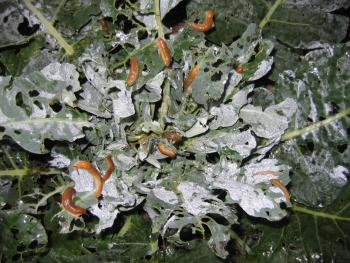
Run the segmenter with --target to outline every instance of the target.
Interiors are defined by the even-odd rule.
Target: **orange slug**
[[[102,178],[103,182],[107,181],[110,177],[115,168],[114,161],[113,163],[112,157],[110,154],[108,157],[107,155],[105,162],[107,163],[108,167],[108,168],[103,177]]]
[[[244,69],[242,65],[240,65],[236,67],[235,70],[237,73],[243,73]]]
[[[109,33],[109,27],[107,22],[103,19],[99,19],[98,21],[100,24],[104,32]]]
[[[65,210],[76,216],[80,216],[86,212],[86,209],[78,206],[73,203],[72,199],[73,195],[77,192],[71,187],[68,187],[63,191],[62,196],[61,203]]]
[[[215,15],[213,10],[210,9],[205,12],[205,18],[203,23],[195,23],[193,22],[189,24],[190,27],[200,32],[204,32],[208,31],[212,28],[213,24],[213,20],[214,16]]]
[[[128,86],[132,86],[136,81],[138,77],[139,69],[139,64],[136,58],[132,57],[130,59],[130,69],[129,74],[127,80],[127,84]]]
[[[188,95],[190,93],[189,88],[192,83],[196,77],[200,69],[201,68],[197,65],[193,67],[188,74],[188,75],[185,79],[183,84],[183,88],[185,95]]]
[[[167,147],[164,145],[160,143],[156,145],[158,146],[157,147],[160,152],[165,155],[171,158],[174,158],[176,156],[176,152],[174,152],[171,148]]]
[[[175,142],[181,142],[183,138],[183,136],[179,133],[169,131],[165,131],[162,133],[162,137]]]
[[[96,190],[95,189],[95,194],[97,198],[101,196],[103,185],[103,181],[101,176],[99,172],[96,168],[91,162],[87,161],[78,161],[72,166],[75,167],[77,169],[82,169],[87,171],[93,176],[95,184]]]
[[[281,180],[277,179],[271,179],[271,181],[272,185],[273,185],[281,189],[287,201],[290,201],[290,195],[284,184],[283,184]]]
[[[267,170],[263,170],[261,171],[257,171],[253,174],[256,175],[270,175],[279,176],[280,174],[281,173],[277,171]]]
[[[172,58],[170,50],[166,42],[163,38],[159,37],[156,40],[158,48],[159,48],[160,54],[165,65],[168,66],[171,64],[172,60]]]

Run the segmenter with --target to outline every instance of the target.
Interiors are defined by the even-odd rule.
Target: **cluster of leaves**
[[[298,261],[309,262],[334,259],[338,262],[349,261],[348,231],[350,218],[348,186],[348,162],[350,155],[348,141],[350,104],[346,94],[350,81],[349,43],[341,43],[346,37],[350,19],[333,11],[349,8],[349,1],[298,0],[254,1],[207,0],[197,1],[128,0],[80,1],[4,1],[0,3],[1,36],[0,41],[0,133],[2,158],[0,176],[0,261],[30,260],[72,262],[103,260],[107,262],[118,259],[122,262],[149,260],[171,262],[181,260],[217,262],[225,259],[230,262],[233,256],[245,260],[264,262]],[[94,181],[87,171],[72,169],[76,160],[91,160],[102,171],[106,169],[104,158],[112,155],[116,170],[104,185],[101,199],[94,198]],[[73,216],[60,206],[60,193],[71,185],[76,191],[76,203],[89,211],[81,217]],[[215,24],[208,33],[197,32],[182,22],[200,21],[207,9],[215,10]],[[156,37],[165,35],[173,60],[171,67],[165,67],[155,41]],[[140,72],[133,87],[126,86],[130,57],[138,59]],[[201,69],[191,85],[190,96],[183,92],[184,80],[195,64]],[[270,182],[277,177],[285,186],[290,183],[291,203],[282,190]],[[163,136],[165,131],[180,133],[184,140],[176,142]],[[176,157],[172,159],[158,151],[159,143],[176,153]],[[236,66],[243,66],[243,72],[235,71]],[[100,19],[106,24],[101,28]]]

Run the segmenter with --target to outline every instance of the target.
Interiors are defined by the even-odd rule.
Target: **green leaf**
[[[275,46],[274,53],[274,60],[273,69],[269,78],[270,79],[274,81],[277,81],[279,76],[283,71],[288,70],[293,70],[298,67],[298,65],[300,62],[301,58],[294,49],[292,49],[286,46],[279,43],[278,42]]]
[[[216,101],[220,99],[224,91],[224,87],[231,69],[221,62],[224,61],[226,54],[222,50],[218,50],[211,47],[206,52],[204,57],[199,65],[200,69],[201,69],[191,85],[192,89],[192,96],[195,102],[199,103],[197,104],[207,105],[208,101]],[[216,66],[214,65],[219,64]]]
[[[17,211],[12,211],[8,210],[6,211],[0,211],[0,250],[1,258],[9,262],[16,259],[25,260],[37,258],[39,254],[45,252],[48,241],[48,238],[45,229],[40,222],[34,217],[26,214],[22,214]]]
[[[271,180],[277,176],[272,174],[277,172],[280,180],[287,186],[290,180],[288,175],[289,167],[284,165],[277,165],[277,161],[273,159],[265,159],[259,163],[252,162],[240,168],[236,164],[224,159],[222,159],[219,163],[205,168],[205,177],[210,189],[221,189],[227,192],[226,201],[227,204],[238,204],[247,214],[251,216],[264,218],[271,221],[276,221],[280,220],[287,215],[286,211],[280,207],[280,203],[283,202],[290,204],[280,189],[271,184]]]
[[[147,255],[151,256],[157,248],[157,240],[151,237],[150,229],[150,222],[145,215],[138,215],[136,214],[125,217],[124,223],[117,234],[108,233],[105,235],[96,235],[92,234],[88,235],[84,235],[74,234],[74,239],[70,241],[68,236],[55,234],[51,238],[53,244],[49,252],[41,261],[42,262],[62,261],[65,262],[94,262],[103,259],[103,261],[112,261],[116,259],[121,262],[139,262],[144,260]]]
[[[283,7],[277,9],[270,19],[269,23],[265,26],[264,31],[268,36],[276,36],[281,42],[293,47],[304,48],[310,48],[319,42],[338,43],[343,40],[346,35],[349,19],[346,17],[341,16],[305,8],[299,9]]]
[[[332,122],[326,126],[306,134],[301,133],[302,137],[281,146],[276,153],[276,157],[293,166],[293,185],[291,192],[295,199],[302,203],[317,206],[326,206],[334,200],[342,187],[347,181],[348,165],[347,161],[350,155],[350,150],[348,144],[348,133],[349,119],[346,117]],[[347,96],[347,91],[350,80],[349,68],[350,64],[348,57],[349,45],[345,44],[313,51],[308,54],[298,68],[295,74],[289,71],[280,75],[275,93],[278,100],[289,97],[294,98],[298,103],[298,109],[291,123],[296,128],[306,127],[350,106]]]
[[[25,47],[18,50],[12,49],[7,50],[0,53],[0,61],[6,70],[6,75],[10,75],[17,76],[21,74],[24,67],[32,60],[42,55],[41,49],[44,47],[44,38],[40,37],[36,37]]]
[[[247,157],[256,146],[256,141],[250,130],[243,132],[239,132],[234,130],[228,129],[224,129],[217,131],[212,131],[202,136],[187,140],[184,146],[184,150],[190,152],[203,154],[219,152],[221,150],[232,150],[237,152],[241,157],[241,159]]]
[[[331,1],[325,0],[288,0],[284,3],[288,6],[300,8],[309,8],[329,12],[342,8],[347,9],[350,5],[350,3],[346,0],[335,0]]]
[[[303,1],[293,2],[289,1],[278,8],[273,14],[269,22],[264,28],[264,35],[271,37],[275,37],[282,42],[293,47],[310,47],[317,42],[323,42],[337,43],[344,39],[346,35],[349,19],[343,16],[324,12],[332,11],[336,8],[343,6],[349,6],[342,1],[336,3],[327,1]],[[235,1],[225,0],[214,2],[210,0],[205,0],[200,2],[193,1],[187,6],[188,16],[191,21],[202,18],[205,11],[209,8],[213,9],[215,13],[215,27],[208,34],[208,39],[216,43],[222,43],[229,44],[237,37],[241,35],[249,24],[254,22],[257,24],[263,19],[270,9],[274,1],[244,0]]]
[[[4,0],[6,1],[1,1],[0,6],[0,22],[1,20],[0,28],[1,36],[0,43],[0,47],[3,47],[20,44],[27,41],[26,39],[27,37],[19,31],[20,25],[25,25],[25,19],[28,24],[27,26],[29,31],[35,31],[35,26],[33,22],[25,18],[23,10],[21,9],[16,1]]]
[[[157,28],[155,14],[151,12],[148,11],[150,10],[154,10],[154,3],[156,3],[152,0],[141,0],[139,6],[142,11],[137,13],[136,17],[142,22],[145,24],[148,30],[155,29]],[[161,19],[163,19],[166,15],[170,11],[183,0],[170,0],[168,1],[160,1],[160,7],[159,5]]]
[[[57,20],[60,21],[59,25],[63,28],[71,30],[73,33],[77,32],[90,20],[92,16],[97,16],[100,12],[98,1],[68,1],[61,9],[57,16]]]
[[[65,83],[57,80],[49,80],[40,72],[34,72],[26,77],[19,77],[14,79],[11,89],[6,89],[6,84],[1,76],[0,103],[0,125],[3,130],[0,135],[2,136],[7,135],[13,139],[21,146],[27,150],[34,153],[42,153],[47,152],[44,145],[44,139],[73,141],[84,136],[81,128],[93,126],[87,121],[87,117],[73,109],[65,107],[64,104],[60,104],[58,109],[53,108],[53,104],[59,99],[63,100],[66,98],[69,103],[71,91],[66,90],[67,87]],[[8,84],[9,79],[6,78]],[[54,79],[56,77],[50,76]]]
[[[242,108],[240,112],[240,116],[244,122],[252,126],[252,130],[254,131],[257,136],[270,139],[278,137],[282,135],[288,127],[288,123],[296,110],[296,102],[291,99],[286,99],[286,100],[276,105],[271,106],[267,108],[263,111],[261,107],[257,107],[252,105],[248,105]]]
[[[347,262],[350,258],[350,240],[349,236],[350,230],[350,215],[349,204],[350,196],[349,185],[343,189],[343,190],[336,201],[326,208],[322,209],[313,209],[302,207],[297,205],[293,207],[294,213],[283,226],[273,225],[269,226],[260,224],[256,226],[262,233],[257,245],[253,249],[253,254],[246,259],[253,262],[328,262],[332,261],[337,262]]]

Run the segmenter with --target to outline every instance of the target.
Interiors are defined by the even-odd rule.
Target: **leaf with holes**
[[[55,80],[49,80],[41,72],[34,72],[26,77],[22,77],[14,78],[11,89],[6,87],[10,85],[10,78],[5,78],[1,77],[0,98],[0,127],[2,127],[1,136],[7,135],[13,138],[20,146],[29,151],[35,153],[42,153],[47,152],[44,143],[45,139],[73,141],[84,136],[82,129],[85,127],[90,127],[93,125],[87,121],[87,116],[61,104],[55,104],[57,100],[62,99],[62,90],[66,88],[62,83]]]
[[[21,260],[28,259],[32,260],[39,257],[42,253],[46,252],[47,248],[48,238],[44,227],[39,220],[32,216],[15,211],[0,211],[0,249],[1,251],[6,253],[1,253],[1,259],[9,262],[16,259]]]
[[[289,218],[288,223],[284,222],[282,226],[257,224],[256,229],[262,232],[259,240],[253,248],[253,253],[244,261],[259,262],[294,262],[297,257],[302,262],[347,262],[350,258],[350,241],[348,233],[350,232],[349,185],[341,191],[338,199],[333,202],[331,206],[321,209],[310,209],[300,206],[293,206],[294,214]]]
[[[348,137],[349,117],[334,121],[326,126],[305,135],[287,144],[282,145],[276,152],[276,156],[285,162],[293,165],[293,182],[292,192],[300,203],[316,206],[327,206],[334,200],[341,189],[347,182],[347,174],[349,174],[349,165],[347,161],[350,157],[350,148],[348,144]],[[348,58],[349,44],[345,44],[313,51],[308,54],[299,66],[296,72],[287,71],[280,75],[275,93],[277,100],[289,97],[296,99],[298,106],[297,111],[291,122],[291,127],[298,128],[304,127],[343,110],[349,109],[350,105],[347,94],[348,87],[350,82],[350,75],[348,70],[350,63]]]

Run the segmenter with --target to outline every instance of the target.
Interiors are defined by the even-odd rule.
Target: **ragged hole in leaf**
[[[180,237],[182,241],[188,241],[193,240],[193,239],[197,234],[198,236],[197,230],[195,233],[191,233],[193,232],[192,227],[194,227],[193,225],[189,225],[181,229],[180,233]]]
[[[61,103],[57,102],[54,103],[49,106],[51,107],[53,111],[57,113],[61,111],[63,107]]]
[[[137,32],[137,36],[139,41],[146,39],[147,39],[148,35],[148,32],[144,30],[141,30]]]
[[[17,246],[17,250],[18,252],[22,252],[26,250],[26,246],[25,246],[22,244],[18,245]]]
[[[210,153],[206,154],[206,160],[210,163],[215,164],[219,162],[220,161],[220,157],[219,153],[215,152],[214,153]]]
[[[34,101],[33,104],[34,104],[39,108],[41,109],[39,110],[43,110],[43,106],[42,106],[41,102],[37,101]]]
[[[73,90],[73,86],[72,85],[68,85],[66,88],[67,91],[72,91]],[[72,76],[70,76],[70,79],[72,79]]]
[[[3,20],[4,25],[6,23],[7,23],[9,16],[5,16]]]
[[[30,97],[35,97],[39,95],[40,93],[36,90],[30,90],[28,93]]]
[[[214,221],[215,221],[219,224],[227,226],[231,225],[230,224],[230,222],[222,216],[218,214],[209,214],[211,213],[207,214],[210,218],[214,219]]]
[[[216,62],[212,63],[213,68],[214,67],[217,67],[224,63],[225,62],[221,59],[218,59]]]
[[[33,249],[34,249],[38,247],[38,241],[37,240],[33,240],[29,245],[28,248]]]
[[[21,92],[18,92],[16,95],[15,100],[16,98],[16,104],[18,107],[22,107],[24,104],[23,100],[23,96]]]
[[[120,90],[116,87],[112,87],[108,90],[107,94],[109,95],[113,93],[117,92]]]
[[[337,145],[337,149],[339,152],[340,153],[344,153],[348,146],[348,144],[340,144],[342,145]],[[0,130],[1,132],[1,128],[0,126]]]
[[[307,144],[307,146],[311,153],[312,152],[314,151],[314,143],[312,141],[308,141]]]
[[[122,33],[128,34],[133,27],[133,25],[131,21],[129,20],[127,16],[121,14],[117,17],[116,24],[120,26],[122,31],[124,32]]]
[[[37,24],[36,24],[31,27],[29,26],[29,22],[27,18],[25,17],[23,17],[23,22],[19,23],[17,29],[19,33],[25,36],[29,36],[35,33],[39,29],[39,25]]]
[[[221,71],[219,72],[215,72],[211,77],[211,81],[215,82],[220,81],[223,74]]]

